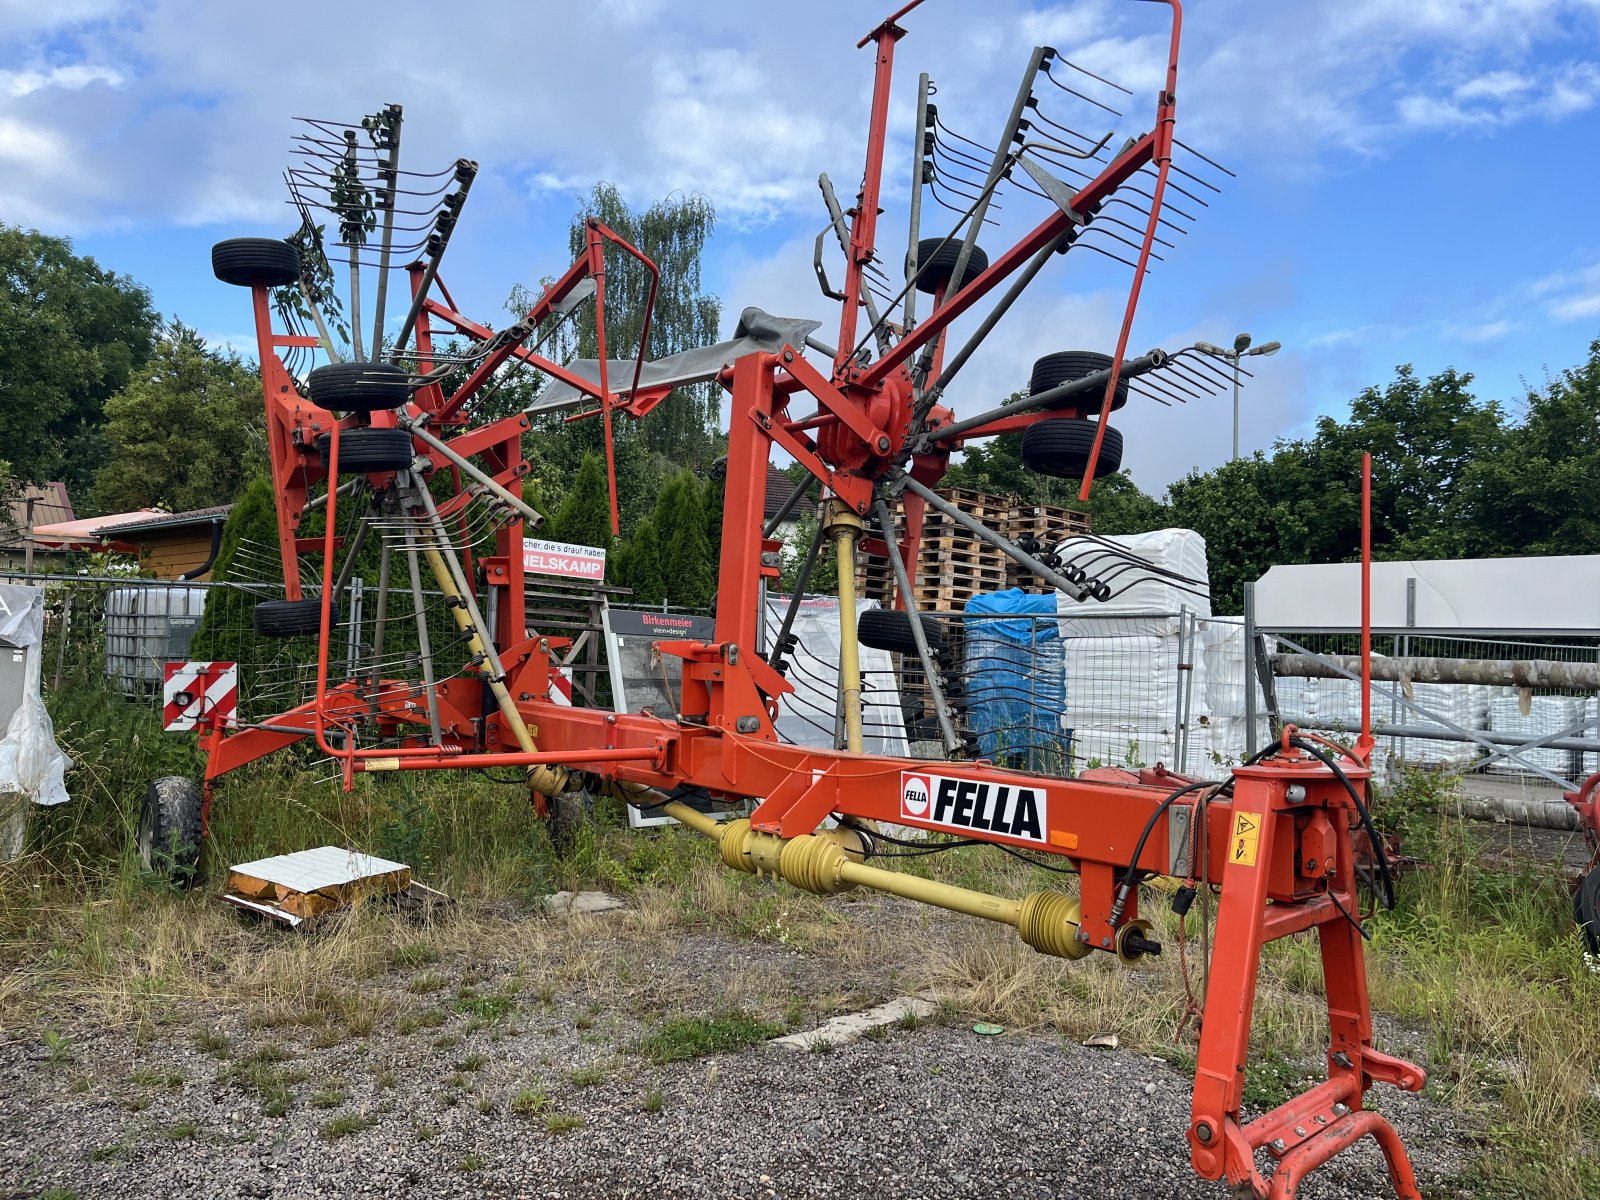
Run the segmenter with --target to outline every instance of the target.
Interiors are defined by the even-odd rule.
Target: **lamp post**
[[[1252,348],[1252,336],[1246,332],[1235,336],[1233,350],[1228,350],[1206,342],[1197,342],[1194,347],[1202,353],[1231,363],[1233,370],[1233,447],[1232,460],[1240,458],[1240,391],[1241,384],[1239,363],[1242,357],[1259,356],[1270,356],[1282,348],[1279,342],[1273,341]]]

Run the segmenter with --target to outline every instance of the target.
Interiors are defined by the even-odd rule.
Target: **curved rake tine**
[[[1080,66],[1056,53],[1055,60],[1075,71],[1127,95],[1132,96],[1136,93],[1114,81],[1103,77]]]
[[[1174,137],[1174,144],[1224,173],[1232,178],[1238,177],[1235,172],[1191,146]]]
[[[1178,184],[1172,182],[1169,177],[1167,186],[1192,200],[1204,208],[1210,208],[1209,202]],[[1146,174],[1148,168],[1142,168],[1135,174],[1144,175],[1148,178],[1154,177]]]
[[[1130,395],[1145,399],[1152,400],[1167,407],[1173,407],[1173,402],[1142,386],[1136,386],[1135,381],[1130,381]]]
[[[1120,118],[1123,114],[1109,105],[1084,94],[1062,83],[1054,77],[1047,65],[1043,73],[1050,81],[1061,90],[1083,101]]]
[[[1171,170],[1220,195],[1222,189],[1217,185],[1201,177],[1172,163]]]

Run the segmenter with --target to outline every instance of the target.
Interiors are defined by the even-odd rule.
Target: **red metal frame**
[[[414,698],[389,687],[373,700],[358,682],[329,682],[327,636],[321,640],[317,697],[262,729],[207,730],[206,796],[221,776],[305,736],[282,729],[310,727],[320,748],[354,772],[546,765],[582,767],[603,780],[668,790],[687,784],[719,797],[756,799],[753,829],[787,838],[810,833],[833,813],[948,832],[948,814],[907,809],[905,775],[939,774],[973,810],[990,796],[1031,794],[1039,824],[966,831],[988,841],[1062,856],[1080,874],[1080,943],[1112,953],[1138,916],[1138,889],[1118,902],[1119,884],[1131,874],[1172,871],[1172,823],[1180,815],[1203,831],[1190,873],[1221,893],[1188,1137],[1195,1170],[1260,1196],[1293,1197],[1302,1176],[1363,1135],[1378,1139],[1401,1197],[1418,1197],[1404,1149],[1384,1118],[1362,1109],[1363,1094],[1374,1080],[1416,1091],[1424,1071],[1373,1049],[1351,842],[1357,811],[1332,770],[1289,746],[1236,772],[1233,796],[1169,798],[1186,780],[1162,771],[1099,770],[1066,780],[975,763],[942,764],[793,746],[778,741],[773,722],[790,684],[755,653],[763,547],[761,524],[772,448],[781,447],[861,516],[913,432],[912,357],[1046,245],[1104,204],[1120,184],[1151,161],[1158,170],[1152,234],[1173,140],[1180,4],[1173,0],[1169,63],[1153,126],[1076,193],[1071,213],[1055,212],[954,295],[937,295],[933,313],[870,366],[853,356],[865,267],[873,259],[894,50],[913,2],[868,34],[876,58],[863,187],[851,220],[838,356],[826,376],[792,348],[743,356],[724,373],[731,409],[715,638],[710,642],[661,642],[659,651],[682,662],[678,721],[557,705],[550,696],[560,642],[525,629],[519,525],[500,530],[491,556],[474,564],[480,587],[499,589],[495,638],[519,715],[537,735],[537,751],[522,752],[476,680],[454,679],[436,688],[444,746],[427,745]],[[611,425],[615,410],[640,417],[662,398],[635,388],[624,397],[611,394],[604,340],[604,243],[608,240],[656,271],[647,258],[593,220],[583,254],[494,348],[449,400],[433,385],[414,400],[459,452],[480,456],[496,479],[520,495],[522,416],[471,429],[463,405],[512,356],[591,395],[606,429],[613,529],[617,520]],[[1255,984],[1262,947],[1274,939],[1314,931],[1321,945],[1330,1021],[1328,1080],[1251,1122],[1241,1112]],[[326,476],[311,446],[328,431],[335,470],[342,422],[303,399],[275,351],[309,342],[272,333],[265,289],[253,294],[287,584],[298,598],[297,530],[312,488]],[[586,278],[594,279],[600,314],[600,380],[595,386],[520,344]],[[447,301],[424,298],[415,332],[418,361],[432,365],[434,322],[479,340],[497,335],[455,311]],[[372,716],[396,746],[363,750],[327,736]],[[930,484],[944,475],[952,445],[910,459],[911,475]],[[328,495],[323,551],[323,597],[331,593],[337,497]],[[902,550],[914,563],[924,505],[907,495]],[[1001,420],[969,437],[989,436],[1061,414],[1041,413]],[[1115,361],[1120,365],[1143,274],[1135,271]],[[800,392],[816,402],[817,416],[791,417],[790,400]],[[1279,1159],[1270,1179],[1255,1164],[1262,1149]],[[1364,764],[1353,762],[1345,774],[1360,788],[1368,778]],[[1100,408],[1103,426],[1117,385],[1115,370]],[[440,507],[447,519],[467,503],[460,494]],[[948,410],[934,408],[929,423],[948,421]]]

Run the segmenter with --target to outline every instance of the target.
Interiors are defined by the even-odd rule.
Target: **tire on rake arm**
[[[202,834],[202,795],[195,782],[183,777],[162,777],[148,785],[141,807],[136,836],[137,850],[145,869],[164,878],[174,887],[186,889],[194,883],[198,871]]]
[[[402,429],[359,427],[341,430],[339,446],[339,472],[357,474],[410,469],[415,454],[411,435]],[[331,434],[323,434],[316,439],[315,446],[322,465],[326,471],[330,461]]]
[[[258,603],[252,611],[252,624],[255,632],[258,636],[287,638],[318,635],[321,628],[321,599],[304,598],[297,600],[271,600]],[[335,603],[330,606],[329,625],[337,624],[339,617],[339,606]]]
[[[918,271],[915,285],[918,290],[931,295],[942,289],[949,291],[962,244],[960,239],[929,238],[919,241],[917,252]],[[989,267],[988,255],[974,243],[963,275],[961,287],[967,286]]]
[[[857,637],[861,644],[871,648],[905,654],[916,654],[917,650],[909,614],[900,610],[879,609],[863,611],[858,619]],[[919,614],[925,638],[931,653],[937,655],[944,645],[944,631],[940,620],[928,614]]]
[[[1093,351],[1062,351],[1043,356],[1034,363],[1030,380],[1030,395],[1037,395],[1061,385],[1110,369],[1113,363],[1113,356]],[[1099,411],[1103,398],[1104,387],[1049,404],[1049,409],[1072,408],[1081,411]],[[1128,382],[1126,377],[1119,379],[1112,405],[1113,411],[1121,409],[1128,400]]]
[[[252,287],[280,287],[294,284],[299,280],[301,272],[299,254],[295,247],[280,239],[260,238],[234,238],[213,245],[211,253],[214,274],[222,282],[237,286]]]
[[[405,369],[393,364],[377,362],[329,363],[314,369],[308,377],[307,386],[310,399],[318,406],[332,411],[367,412],[393,409],[406,402],[411,393],[411,377]]]
[[[1082,478],[1088,466],[1089,458],[1099,426],[1096,421],[1073,417],[1055,417],[1037,421],[1024,431],[1020,458],[1023,468],[1037,473],[1059,478]],[[1124,445],[1122,434],[1118,429],[1107,427],[1094,474],[1097,479],[1112,474],[1120,469]]]

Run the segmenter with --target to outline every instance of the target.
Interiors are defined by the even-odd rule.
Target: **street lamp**
[[[1282,348],[1279,342],[1273,341],[1252,348],[1252,336],[1245,332],[1235,336],[1233,350],[1227,350],[1207,342],[1197,342],[1194,348],[1202,353],[1231,363],[1233,368],[1233,460],[1239,459],[1240,427],[1240,377],[1239,362],[1242,357],[1270,356]]]

